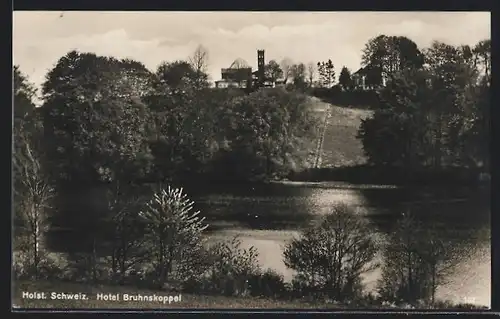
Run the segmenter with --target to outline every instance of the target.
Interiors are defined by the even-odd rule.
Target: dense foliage
[[[195,176],[199,178],[221,178],[221,167],[234,171],[234,178],[247,180],[266,179],[281,175],[297,165],[296,153],[301,150],[297,146],[311,138],[312,117],[303,96],[278,89],[267,91],[258,91],[246,96],[239,90],[217,90],[209,88],[206,74],[192,64],[184,61],[161,64],[155,73],[150,72],[139,62],[72,51],[65,55],[47,75],[43,88],[43,104],[41,108],[45,132],[43,140],[50,159],[52,176],[58,185],[91,185],[96,183],[122,181],[147,181],[182,180]],[[279,76],[280,71],[277,63],[270,63],[270,73]],[[304,79],[305,66],[293,73],[295,79]],[[19,105],[24,108],[22,100]]]
[[[482,167],[488,170],[489,164],[489,125],[488,121],[490,87],[488,42],[481,42],[473,49],[467,46],[456,47],[435,41],[423,54],[425,65],[411,63],[399,68],[390,68],[385,71],[387,75],[387,84],[378,90],[379,104],[374,116],[363,121],[359,131],[366,153],[373,164],[405,167],[410,171],[419,169],[423,167],[437,169],[448,167],[464,167],[471,168]],[[404,51],[399,53],[404,57]]]

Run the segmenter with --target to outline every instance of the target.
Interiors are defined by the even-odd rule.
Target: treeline
[[[421,49],[411,40],[405,37],[380,35],[368,41],[363,50],[362,68],[353,74],[345,66],[341,71],[338,84],[315,88],[311,93],[336,105],[370,108],[375,111],[374,116],[363,121],[358,134],[370,163],[379,166],[397,167],[414,173],[432,170],[437,171],[458,168],[489,171],[489,124],[491,65],[491,40],[484,40],[471,47],[467,45],[455,46],[436,41],[427,48]]]
[[[415,53],[412,57],[393,43],[408,43],[393,37],[379,37],[370,41],[365,51],[364,60],[367,65],[377,70],[382,70],[382,75],[387,78],[386,84],[378,89],[378,104],[373,117],[363,121],[359,131],[359,136],[371,163],[383,166],[395,166],[405,168],[409,174],[425,169],[441,170],[457,167],[468,169],[480,169],[485,172],[489,172],[490,111],[491,41],[481,41],[473,48],[464,45],[458,47],[439,42],[433,42],[431,46],[420,52],[415,45],[410,46]],[[388,53],[380,58],[380,51]],[[395,48],[391,50],[383,48]]]
[[[315,134],[315,120],[307,106],[305,95],[278,89],[265,89],[248,94],[238,90],[219,90],[210,88],[205,71],[206,63],[204,50],[201,46],[188,61],[163,62],[155,72],[150,72],[141,62],[72,51],[62,57],[48,74],[42,88],[42,105],[36,109],[33,104],[34,88],[16,66],[14,71],[16,155],[28,144],[51,177],[52,182],[63,188],[72,185],[92,185],[96,183],[117,181],[137,181],[141,182],[184,181],[194,179],[219,180],[230,179],[240,181],[265,180],[282,176],[292,169],[298,169],[303,165],[302,154]]]

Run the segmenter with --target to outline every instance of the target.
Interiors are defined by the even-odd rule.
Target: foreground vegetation
[[[258,252],[254,247],[242,248],[238,237],[226,241],[208,242],[203,235],[208,226],[202,214],[192,211],[193,204],[181,190],[168,187],[153,194],[150,200],[141,203],[131,202],[127,194],[115,197],[108,213],[81,241],[90,240],[85,250],[68,254],[52,253],[41,243],[45,242],[47,220],[41,215],[25,228],[21,228],[15,240],[14,273],[16,278],[15,295],[18,301],[21,293],[29,288],[53,287],[57,293],[68,285],[63,282],[73,282],[80,291],[68,291],[74,293],[104,291],[114,285],[123,291],[155,291],[189,296],[184,307],[225,307],[228,299],[213,296],[236,297],[235,302],[244,307],[282,307],[305,308],[322,305],[344,308],[351,307],[408,307],[431,308],[454,305],[436,300],[435,291],[451,272],[458,256],[449,244],[440,240],[432,229],[424,228],[410,214],[403,214],[392,236],[384,243],[377,242],[366,220],[347,205],[334,206],[330,213],[312,224],[284,247],[283,260],[286,266],[296,272],[292,282],[285,282],[283,276],[270,269],[262,269],[258,262]],[[382,275],[376,293],[366,292],[361,275],[382,266]],[[373,262],[379,250],[385,257],[383,266]],[[23,301],[22,305],[39,306],[47,301]],[[91,301],[90,306],[99,307],[103,302]],[[68,305],[50,301],[48,305]],[[74,306],[86,306],[82,300]],[[250,298],[243,302],[242,297]]]

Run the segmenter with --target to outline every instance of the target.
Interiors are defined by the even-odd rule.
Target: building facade
[[[359,69],[359,70],[352,74],[352,80],[354,84],[354,87],[359,90],[371,90],[376,89],[377,85],[371,85],[367,80],[368,72],[371,70],[367,67],[363,67]],[[382,75],[382,81],[381,86],[385,86],[387,81],[387,76],[383,74]]]
[[[229,68],[225,68],[221,69],[221,80],[215,82],[216,88],[248,88],[271,87],[277,86],[277,83],[266,78],[265,69],[265,50],[257,50],[257,70],[253,72],[251,67],[243,59],[236,59]]]

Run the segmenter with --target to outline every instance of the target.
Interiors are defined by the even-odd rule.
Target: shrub
[[[189,282],[186,289],[191,290],[198,289],[206,293],[228,295],[246,295],[250,294],[250,287],[249,282],[260,273],[260,267],[257,260],[258,254],[254,246],[247,249],[241,249],[241,242],[236,235],[230,240],[218,242],[207,247],[205,257],[208,264],[209,265],[203,275]]]
[[[283,275],[282,275],[272,269],[268,269],[263,272],[253,275],[248,282],[249,286],[250,293],[252,296],[267,297],[280,298],[285,297],[287,290]]]
[[[303,231],[300,238],[293,239],[285,248],[284,255],[285,266],[297,271],[293,285],[302,295],[308,294],[325,295],[338,301],[355,297],[361,293],[361,275],[376,266],[372,263],[376,253],[375,241],[365,220],[350,208],[343,204],[334,207],[330,213],[320,220],[318,224],[311,226]]]
[[[60,255],[48,253],[43,255],[40,259],[36,269],[34,267],[32,262],[33,258],[32,253],[26,250],[21,250],[13,253],[13,273],[15,279],[25,280],[40,279],[67,279],[66,264],[65,260]]]
[[[72,253],[68,255],[68,266],[69,272],[68,277],[71,281],[87,283],[103,283],[108,282],[111,277],[109,273],[110,269],[105,258],[97,258],[93,252],[81,252],[77,253]]]
[[[155,194],[146,205],[146,209],[139,214],[146,226],[146,244],[149,249],[148,257],[154,268],[157,276],[157,284],[162,290],[167,280],[184,282],[186,276],[193,275],[197,270],[199,258],[199,254],[203,247],[202,232],[209,226],[203,223],[204,218],[198,217],[199,211],[191,213],[194,204],[181,190],[169,187]]]

